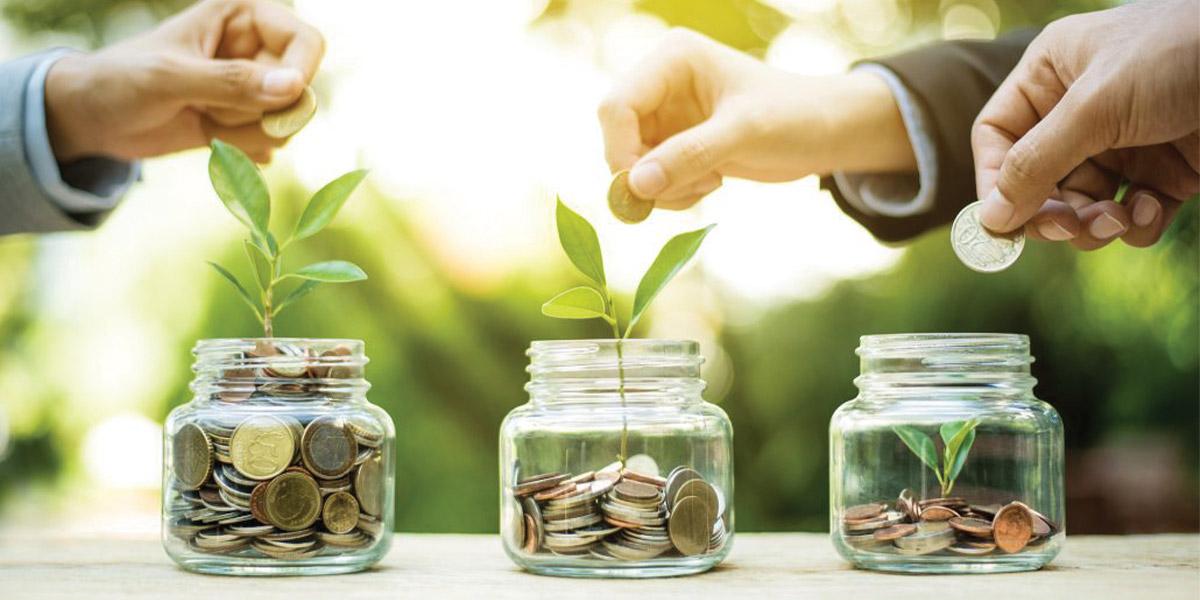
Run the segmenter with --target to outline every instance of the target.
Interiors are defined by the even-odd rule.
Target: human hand
[[[635,196],[655,200],[658,208],[685,209],[721,185],[724,175],[775,182],[836,170],[899,171],[915,169],[915,158],[899,111],[886,83],[872,74],[854,74],[830,77],[808,77],[784,72],[691,31],[679,28],[670,32],[656,50],[621,81],[599,107],[599,117],[604,136],[607,162],[613,172],[630,168],[629,185]]]
[[[272,150],[285,142],[266,136],[258,126],[264,112],[283,108],[296,101],[316,72],[325,48],[322,35],[283,6],[268,0],[205,0],[167,20],[153,30],[93,53],[67,55],[56,62],[47,74],[45,96],[47,123],[52,147],[60,163],[93,154],[129,159],[154,156],[205,145],[214,137],[237,146],[258,162],[269,162]]]
[[[978,197],[985,198],[980,220],[990,229],[1004,233],[1024,226],[1027,236],[1054,241],[1069,240],[1083,251],[1100,248],[1120,236],[1130,246],[1149,246],[1158,240],[1182,203],[1200,192],[1200,3],[1195,0],[1167,0],[1135,3],[1103,11],[1067,17],[1049,25],[1030,45],[1020,62],[984,108],[973,127],[972,138]],[[1125,204],[1112,201],[1122,177],[1131,181]]]

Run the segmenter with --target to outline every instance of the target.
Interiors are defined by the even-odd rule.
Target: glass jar
[[[192,401],[171,411],[164,426],[162,541],[168,555],[185,569],[204,573],[254,575],[329,574],[363,570],[379,560],[389,549],[393,525],[394,429],[390,416],[364,398],[369,385],[362,375],[366,361],[361,340],[271,338],[203,340],[196,344]]]
[[[660,340],[581,340],[577,341],[535,341],[529,350],[529,402],[509,412],[500,430],[501,532],[505,551],[516,564],[535,573],[566,576],[651,577],[700,573],[721,562],[729,554],[734,530],[732,428],[724,411],[700,398],[705,384],[700,378],[701,359],[697,342]]]
[[[861,358],[858,397],[842,405],[832,417],[830,428],[830,525],[833,544],[843,557],[858,567],[889,571],[937,573],[1025,571],[1041,568],[1057,555],[1065,539],[1064,500],[1063,427],[1057,411],[1031,393],[1036,381],[1030,374],[1029,339],[1021,334],[905,334],[864,336],[857,352]]]

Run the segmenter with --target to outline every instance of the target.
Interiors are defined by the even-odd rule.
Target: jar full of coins
[[[164,428],[164,455],[162,540],[168,555],[186,569],[204,573],[250,575],[339,574],[368,568],[386,553],[391,543],[394,469],[394,427],[387,413],[366,401],[363,342],[352,340],[273,338],[201,340],[195,348],[193,399],[170,413]]]
[[[832,541],[839,554],[858,567],[914,573],[961,573],[1035,570],[1050,562],[1061,549],[1065,537],[1064,500],[1063,425],[1055,409],[1035,397],[1028,337],[1005,334],[907,334],[863,336],[857,352],[861,359],[861,374],[855,381],[861,393],[840,407],[832,417],[830,428],[830,524]]]
[[[500,527],[505,551],[517,565],[539,574],[591,577],[653,577],[700,573],[721,562],[730,551],[734,528],[732,426],[722,409],[702,400],[701,357],[695,341],[631,340],[535,341],[529,349],[529,402],[508,413],[500,431]]]

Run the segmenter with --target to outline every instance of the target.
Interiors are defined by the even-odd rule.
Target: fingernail
[[[1062,241],[1070,239],[1074,237],[1069,231],[1053,220],[1048,220],[1039,224],[1037,227],[1038,232],[1045,238],[1052,241]]]
[[[980,219],[984,226],[993,230],[1004,230],[1015,211],[1014,205],[1000,193],[998,189],[994,189],[985,200],[980,212]]]
[[[1092,236],[1100,240],[1105,240],[1124,233],[1126,227],[1117,219],[1106,213],[1101,213],[1091,224],[1089,228]]]
[[[652,161],[636,164],[629,173],[629,184],[634,194],[643,199],[651,199],[664,190],[668,184],[664,171],[658,163]]]
[[[267,94],[276,96],[293,94],[296,91],[303,85],[301,72],[293,68],[273,69],[265,74],[262,81],[262,91]]]
[[[1134,208],[1132,217],[1135,224],[1140,227],[1144,227],[1153,223],[1158,216],[1161,210],[1161,205],[1154,196],[1146,192],[1139,192],[1134,200]]]

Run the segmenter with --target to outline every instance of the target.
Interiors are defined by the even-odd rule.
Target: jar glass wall
[[[981,334],[865,335],[858,350],[862,373],[856,380],[860,396],[838,408],[831,421],[830,505],[832,541],[840,554],[858,567],[892,571],[944,573],[1036,570],[1049,562],[1060,551],[1065,535],[1063,483],[1063,435],[1061,419],[1052,407],[1034,397],[1028,337],[1019,335]]]
[[[696,342],[655,340],[534,341],[530,349],[530,402],[509,412],[500,431],[501,531],[505,551],[516,564],[535,573],[572,576],[645,577],[679,575],[705,571],[727,557],[734,532],[732,427],[723,410],[701,399],[700,358]]]
[[[173,410],[164,427],[163,513],[162,540],[168,555],[186,569],[207,573],[257,575],[322,574],[358,571],[378,561],[389,549],[393,525],[394,429],[390,416],[364,398],[369,385],[362,376],[366,360],[361,341],[275,338],[202,340],[196,345],[192,401]]]

